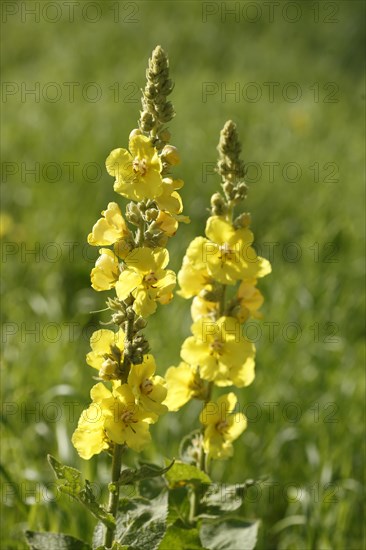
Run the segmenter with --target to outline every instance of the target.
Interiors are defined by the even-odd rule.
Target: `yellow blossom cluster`
[[[139,453],[150,441],[149,424],[156,422],[159,416],[167,411],[167,407],[162,404],[167,394],[164,378],[154,375],[156,367],[153,356],[146,354],[141,364],[132,365],[126,383],[113,379],[111,391],[101,381],[93,386],[90,393],[92,401],[91,405],[82,412],[77,428],[73,434],[72,441],[80,456],[85,459],[89,459],[94,455],[113,447],[113,443],[124,444]],[[123,341],[124,335],[121,330],[117,335],[111,330],[101,330],[93,334],[91,343],[93,351],[88,354],[87,361],[91,366],[100,370],[108,368],[108,362],[123,362]]]
[[[257,286],[257,280],[271,273],[271,266],[268,260],[257,255],[253,245],[253,232],[249,229],[250,219],[249,214],[241,214],[235,218],[234,209],[246,196],[246,187],[242,179],[245,173],[244,166],[239,157],[240,147],[235,125],[229,121],[222,130],[219,148],[220,156],[218,171],[222,177],[224,194],[214,193],[211,202],[211,215],[207,220],[204,237],[197,237],[188,246],[178,278],[181,296],[187,299],[193,298],[191,309],[193,323],[191,327],[192,334],[183,343],[181,350],[182,363],[177,367],[170,367],[166,374],[168,393],[165,403],[170,410],[177,410],[192,398],[202,399],[205,403],[200,419],[204,427],[203,440],[203,449],[210,458],[227,458],[233,453],[232,441],[238,437],[246,427],[246,420],[243,414],[235,410],[238,401],[234,393],[225,394],[216,401],[211,401],[212,386],[222,387],[233,386],[240,388],[250,385],[255,378],[255,346],[243,335],[243,325],[249,318],[261,318],[259,310],[263,302],[263,297]]]
[[[99,256],[91,273],[91,287],[97,291],[113,291],[114,296],[108,298],[107,307],[111,312],[111,324],[116,325],[116,330],[103,329],[93,332],[90,342],[91,349],[86,358],[87,363],[98,372],[98,382],[91,390],[92,403],[82,414],[72,440],[81,457],[87,459],[104,450],[113,451],[114,445],[125,445],[138,452],[150,441],[149,426],[168,410],[164,402],[167,392],[165,380],[155,374],[156,365],[142,332],[146,325],[146,319],[154,313],[158,304],[170,303],[176,283],[176,273],[168,269],[169,253],[165,247],[169,238],[176,233],[179,222],[189,222],[188,218],[182,215],[183,205],[178,190],[184,185],[182,180],[172,178],[171,169],[181,161],[177,149],[169,144],[170,134],[165,125],[174,115],[173,106],[165,99],[174,87],[168,76],[168,62],[165,52],[158,46],[150,59],[139,127],[130,133],[128,149],[118,148],[111,152],[106,161],[106,170],[114,179],[114,191],[128,201],[124,216],[118,202],[110,202],[88,235],[88,243],[99,248]]]

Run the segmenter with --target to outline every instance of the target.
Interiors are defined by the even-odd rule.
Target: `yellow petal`
[[[88,242],[92,245],[105,246],[114,244],[118,240],[120,239],[128,233],[127,227],[123,218],[121,212],[117,203],[111,202],[108,205],[107,210],[102,212],[103,218],[101,218],[97,221],[88,237]]]
[[[231,223],[227,222],[223,217],[217,216],[212,216],[208,218],[206,225],[205,233],[208,238],[215,243],[221,245],[229,242],[234,235],[235,231]]]
[[[149,292],[141,288],[137,288],[134,294],[135,300],[133,304],[133,308],[136,313],[142,317],[146,318],[155,312],[157,307],[155,300],[151,297]]]
[[[178,282],[180,286],[180,290],[177,292],[184,298],[190,298],[200,293],[203,289],[207,288],[208,289],[210,285],[210,281],[212,282],[205,267],[201,269],[196,269],[186,256],[183,260],[183,264],[182,267],[178,273]]]
[[[203,237],[196,237],[189,245],[186,252],[186,257],[196,270],[206,270],[207,262],[209,257],[217,251],[217,246],[209,241]]]
[[[104,248],[99,251],[100,255],[97,260],[95,266],[92,270],[91,275],[91,282],[94,289],[98,291],[108,290],[114,287],[116,281],[119,275],[119,266],[118,259],[114,253],[110,250]]]
[[[209,348],[207,343],[198,340],[193,336],[186,339],[183,343],[181,350],[181,356],[184,361],[190,365],[195,366],[202,366],[206,361],[208,355],[209,357]]]
[[[125,300],[134,289],[141,283],[142,277],[141,275],[129,269],[125,269],[120,275],[118,280],[115,285],[116,293],[120,300]]]
[[[154,269],[155,267],[154,253],[152,249],[147,247],[140,247],[134,249],[129,253],[125,259],[126,264],[132,269],[139,272],[143,273],[147,273]]]
[[[178,367],[170,367],[165,374],[165,378],[168,390],[167,396],[164,403],[171,411],[176,411],[189,401],[193,393],[191,386],[194,380],[194,374],[195,372],[187,363],[181,362]]]
[[[233,441],[239,437],[247,427],[247,420],[243,414],[239,412],[232,414],[228,419],[229,427],[227,431],[226,436],[229,441]]]
[[[108,441],[105,435],[104,426],[104,419],[100,408],[97,404],[93,403],[85,410],[84,410],[79,420],[77,428],[73,434],[72,438],[72,442],[78,453],[81,457],[86,460],[90,459],[93,455],[98,454],[109,447]]]
[[[108,157],[106,161],[106,168],[108,173],[112,176],[116,177],[122,174],[128,174],[132,172],[132,158],[129,152],[125,149],[121,148],[117,148],[112,151]]]
[[[104,399],[108,399],[112,396],[111,392],[101,383],[98,383],[91,388],[90,394],[93,401],[94,402],[100,404]]]
[[[154,375],[156,368],[154,357],[149,354],[143,357],[143,363],[134,365],[131,366],[130,372],[128,378],[128,382],[129,386],[133,387],[135,386],[139,388],[142,383],[145,379],[150,379]]]

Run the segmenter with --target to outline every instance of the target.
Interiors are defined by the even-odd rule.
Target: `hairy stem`
[[[111,482],[112,486],[109,493],[109,498],[107,510],[116,518],[118,508],[120,488],[118,483],[120,476],[122,464],[122,459],[123,445],[115,444],[113,452]],[[125,345],[128,343],[132,343],[133,339],[133,331],[135,315],[132,310],[127,318],[125,325]],[[126,383],[127,381],[131,361],[127,354],[124,355],[121,380],[122,383]],[[105,538],[104,545],[108,548],[112,547],[115,530],[116,529],[107,527],[105,534]]]
[[[113,485],[109,494],[108,508],[108,512],[112,514],[115,519],[116,517],[118,508],[119,496],[119,485],[118,483],[120,475],[122,463],[122,457],[123,445],[115,444],[113,455],[112,464],[112,478],[111,480]],[[109,527],[106,530],[104,544],[107,548],[111,547],[113,543],[115,528]]]

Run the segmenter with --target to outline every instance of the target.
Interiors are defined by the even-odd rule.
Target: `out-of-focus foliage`
[[[183,160],[178,173],[184,180],[185,212],[192,220],[171,243],[171,268],[178,269],[188,242],[203,231],[210,196],[220,183],[213,171],[220,128],[228,118],[237,122],[248,167],[248,211],[252,212],[258,252],[272,261],[273,273],[259,285],[266,298],[262,323],[251,323],[247,333],[257,344],[256,383],[236,393],[250,425],[235,447],[235,459],[215,466],[211,477],[235,484],[250,478],[263,479],[246,492],[245,503],[248,519],[262,518],[257,547],[262,549],[355,548],[362,547],[361,470],[363,380],[361,275],[363,115],[364,90],[362,80],[363,8],[362,2],[281,2],[272,15],[267,3],[239,2],[80,2],[72,18],[65,2],[59,2],[61,12],[43,11],[43,2],[3,2],[3,27],[2,282],[3,414],[2,474],[3,548],[24,549],[23,529],[62,531],[89,541],[95,522],[65,496],[54,495],[55,487],[45,459],[48,452],[69,464],[81,468],[88,479],[108,480],[109,461],[103,457],[83,463],[70,444],[70,436],[87,401],[92,373],[85,361],[89,337],[104,313],[89,313],[103,308],[105,295],[90,291],[89,273],[97,252],[86,244],[86,236],[108,201],[117,199],[103,161],[114,147],[126,147],[128,134],[136,125],[146,62],[158,42],[168,51],[175,88],[172,98],[178,115],[170,126]],[[171,364],[178,364],[181,341],[189,334],[189,304],[177,296],[148,326],[148,335],[162,374]],[[143,457],[149,460],[177,456],[179,439],[191,430],[197,409],[168,414],[153,430],[154,446]],[[40,10],[39,20],[24,11],[24,5]],[[234,7],[236,16],[224,11]]]

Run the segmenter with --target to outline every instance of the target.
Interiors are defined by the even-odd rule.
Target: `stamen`
[[[141,176],[142,176],[146,175],[147,169],[147,161],[145,158],[141,159],[140,159],[137,157],[136,156],[132,163],[134,172],[137,173],[139,172]]]

